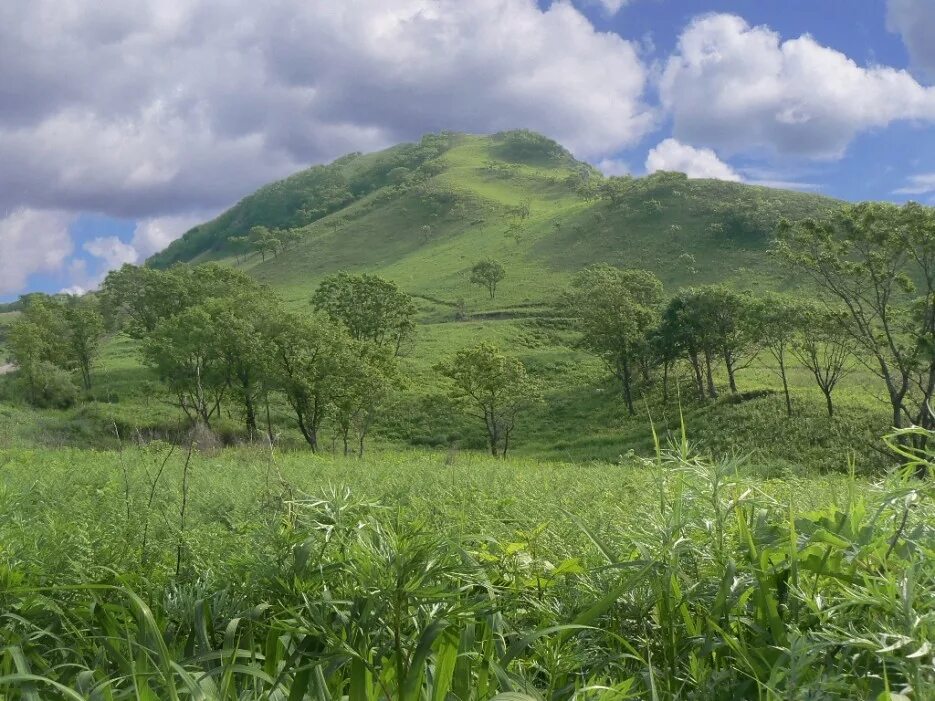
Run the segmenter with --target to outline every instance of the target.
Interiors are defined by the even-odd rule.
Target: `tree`
[[[787,415],[792,417],[792,405],[787,373],[787,365],[788,353],[802,324],[802,306],[790,297],[776,293],[771,293],[756,301],[751,308],[751,318],[755,328],[755,335],[759,342],[768,352],[775,362],[775,370],[781,379],[785,400]]]
[[[564,304],[570,315],[576,318],[582,335],[581,344],[602,359],[622,385],[626,406],[631,416],[635,414],[633,391],[634,374],[640,365],[647,365],[650,353],[649,333],[657,325],[659,317],[658,307],[662,294],[662,283],[651,272],[639,270],[623,270],[606,265],[596,265],[585,269],[574,278],[571,290],[564,296]]]
[[[261,400],[266,400],[267,410],[271,370],[268,339],[263,334],[263,321],[266,316],[277,313],[279,305],[268,291],[250,289],[233,296],[208,301],[205,306],[212,318],[218,333],[215,343],[227,367],[231,389],[243,407],[245,426],[248,435],[252,437],[258,432],[258,413]]]
[[[340,273],[324,279],[314,294],[311,302],[314,308],[327,314],[331,319],[344,325],[351,337],[357,341],[370,343],[381,348],[390,348],[395,356],[399,354],[403,341],[414,331],[415,306],[410,296],[401,291],[395,283],[373,275],[351,275],[347,273]]]
[[[797,223],[781,222],[778,238],[778,252],[788,262],[808,276],[829,308],[840,306],[846,310],[849,322],[845,327],[854,343],[870,361],[865,364],[882,379],[887,391],[894,427],[899,428],[908,422],[930,429],[935,427],[935,419],[930,408],[935,386],[935,234],[935,211],[912,202],[902,207],[878,203],[864,203],[844,208],[834,216],[825,220],[806,219]]]
[[[191,421],[210,427],[214,417],[220,413],[221,405],[230,384],[230,371],[227,359],[218,342],[224,332],[223,321],[210,306],[200,305],[186,309],[178,314],[161,320],[143,342],[143,361],[156,370],[159,377],[176,397],[179,407]]]
[[[282,242],[278,237],[265,226],[253,226],[249,233],[249,239],[253,248],[261,254],[261,260],[265,262],[267,253],[275,257],[282,248]]]
[[[96,300],[92,297],[54,298],[44,294],[32,294],[25,299],[22,314],[14,323],[10,333],[10,346],[13,359],[22,372],[31,397],[35,399],[38,386],[36,379],[41,365],[50,365],[66,372],[75,372],[79,374],[85,390],[90,390],[92,384],[91,369],[99,353],[100,340],[103,335],[103,322]],[[46,370],[44,376],[52,376]]]
[[[343,327],[323,315],[308,315],[282,312],[267,318],[263,331],[271,346],[271,364],[275,385],[284,395],[294,414],[297,426],[313,452],[317,452],[319,445],[319,432],[328,412],[340,395],[341,389],[354,374],[359,356],[352,348],[352,341]]]
[[[194,266],[180,264],[166,270],[128,265],[109,273],[102,284],[100,299],[106,326],[111,329],[118,328],[131,337],[140,340],[153,331],[160,321],[213,298],[221,298],[235,295],[246,289],[259,289],[258,283],[242,271],[213,263]]]
[[[684,289],[671,301],[663,316],[668,334],[683,350],[691,361],[699,394],[703,399],[706,385],[708,397],[715,398],[719,395],[712,375],[715,358],[723,358],[731,392],[737,392],[736,372],[752,363],[757,351],[754,329],[749,311],[751,302],[748,296],[739,294],[720,286]],[[705,383],[702,380],[701,358],[703,362]]]
[[[486,288],[489,294],[490,299],[494,299],[498,284],[506,277],[506,270],[500,263],[492,259],[488,259],[477,262],[472,268],[470,283],[482,286]]]
[[[72,297],[63,304],[62,311],[65,336],[60,341],[66,345],[69,363],[80,373],[84,390],[89,391],[93,385],[91,372],[93,364],[100,352],[100,342],[104,332],[103,318],[94,299],[89,297]]]
[[[435,370],[452,382],[450,396],[466,405],[471,416],[483,421],[486,430],[489,450],[494,457],[506,457],[519,415],[540,398],[538,386],[528,375],[524,366],[520,360],[503,354],[497,347],[488,343],[483,343],[475,347],[459,351],[449,362],[436,365]]]
[[[801,305],[798,311],[799,329],[792,347],[792,353],[812,374],[825,398],[829,418],[835,414],[831,395],[841,379],[850,371],[854,345],[849,333],[846,329],[847,318],[843,313],[829,310],[816,304]]]
[[[365,440],[381,409],[389,397],[397,380],[396,375],[395,359],[385,353],[368,351],[366,346],[360,345],[360,353],[351,373],[344,377],[344,381],[332,401],[334,416],[334,422],[342,438],[344,456],[350,453],[350,442],[352,435],[357,441],[358,458],[364,456]]]

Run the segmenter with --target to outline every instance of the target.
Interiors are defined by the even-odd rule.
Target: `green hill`
[[[296,308],[306,308],[321,278],[338,271],[371,272],[393,280],[418,301],[420,324],[403,350],[402,364],[407,383],[394,410],[381,417],[377,437],[394,444],[483,448],[481,427],[452,408],[433,365],[460,349],[488,339],[517,355],[543,384],[546,400],[525,423],[515,448],[524,455],[572,460],[615,460],[629,451],[652,452],[652,427],[676,432],[682,415],[693,438],[715,453],[749,453],[765,469],[844,469],[849,450],[860,453],[860,468],[877,454],[870,447],[887,425],[868,373],[857,370],[839,392],[840,416],[828,421],[813,380],[802,367],[790,371],[797,416],[787,419],[767,357],[739,375],[741,395],[709,403],[696,402],[688,390],[666,402],[648,394],[638,416],[628,417],[615,384],[599,361],[578,347],[578,335],[553,304],[579,269],[599,262],[654,271],[672,294],[680,287],[721,281],[741,289],[779,289],[792,285],[767,252],[777,221],[827,213],[842,203],[820,196],[661,173],[642,178],[606,178],[553,141],[525,130],[487,136],[444,133],[370,155],[352,154],[264,187],[212,221],[196,227],[148,262],[153,266],[214,260],[241,267],[271,286]],[[180,420],[150,369],[142,367],[136,342],[119,336],[106,344],[92,400],[65,414],[21,421],[22,427],[39,422],[42,444],[101,445],[116,434],[174,435]],[[293,231],[284,250],[264,255],[243,251],[243,238],[254,226]],[[493,300],[483,288],[470,285],[471,265],[487,256],[500,260],[508,271]],[[274,419],[287,441],[293,432],[287,410],[273,406]],[[36,430],[17,429],[14,421],[10,440],[34,444]],[[224,428],[235,441],[240,421],[230,415]]]
[[[605,178],[549,139],[524,130],[487,136],[444,133],[369,155],[351,154],[325,166],[317,166],[260,189],[217,218],[193,229],[149,262],[158,267],[181,261],[234,258],[233,238],[245,236],[253,226],[298,229],[298,242],[282,255],[263,260],[255,254],[242,263],[259,278],[297,299],[312,289],[321,277],[339,270],[375,272],[396,281],[410,293],[450,304],[463,297],[476,312],[549,302],[575,271],[596,261],[654,270],[668,287],[722,281],[750,288],[783,286],[782,278],[764,252],[778,220],[824,214],[840,203],[821,196],[711,180],[689,180],[679,173],[659,173],[643,178]],[[482,257],[497,257],[508,267],[508,278],[493,302],[467,284],[471,265]]]

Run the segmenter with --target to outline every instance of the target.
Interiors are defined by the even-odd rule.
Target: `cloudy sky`
[[[113,266],[143,260],[194,224],[220,211],[266,182],[353,150],[374,150],[442,128],[481,133],[523,126],[544,132],[609,173],[679,170],[693,175],[813,190],[844,198],[935,201],[935,1],[931,0],[226,0],[3,0],[0,4],[0,302],[31,290],[89,289]]]

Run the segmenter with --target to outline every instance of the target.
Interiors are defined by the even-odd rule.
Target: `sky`
[[[3,0],[0,4],[0,302],[34,290],[78,293],[96,287],[108,270],[128,262],[140,263],[192,226],[222,211],[267,182],[351,151],[373,151],[443,129],[480,133],[527,127],[552,137],[608,174],[644,174],[658,170],[813,191],[850,200],[935,201],[935,0],[268,0]]]

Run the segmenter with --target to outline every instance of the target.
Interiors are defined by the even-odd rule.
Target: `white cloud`
[[[935,193],[935,173],[927,173],[910,176],[906,185],[898,189],[894,190],[894,194],[909,195],[919,195]]]
[[[741,152],[763,152],[819,158],[840,158],[856,134],[900,120],[921,120],[935,122],[935,88],[922,87],[908,72],[883,66],[861,67],[840,52],[822,46],[808,36],[786,41],[767,27],[751,27],[739,16],[716,14],[695,19],[680,36],[677,52],[668,60],[659,88],[664,107],[672,113],[675,137],[683,142],[704,144],[728,155]]]
[[[597,169],[606,176],[619,176],[626,175],[632,172],[628,163],[621,159],[610,158],[606,158],[599,161],[596,165]]]
[[[624,5],[628,4],[629,0],[597,0],[605,9],[609,14],[613,15],[620,11]]]
[[[96,238],[84,244],[83,249],[91,255],[102,260],[108,269],[114,269],[128,263],[133,264],[139,262],[139,254],[133,246],[124,242],[116,236]]]
[[[890,30],[901,34],[909,52],[913,66],[931,78],[935,79],[935,3],[930,0],[887,0],[887,25]]]
[[[138,222],[134,232],[131,244],[141,260],[146,258],[164,249],[172,242],[194,226],[213,217],[213,213],[204,213],[199,215],[193,215],[150,218]]]
[[[0,219],[0,294],[11,294],[21,292],[30,276],[36,273],[59,271],[74,248],[68,231],[73,218],[62,212],[52,212],[21,208]]]
[[[284,0],[277,2],[190,0],[35,0],[0,4],[0,211],[14,207],[92,211],[126,218],[158,218],[226,207],[263,183],[353,150],[372,150],[441,129],[487,132],[523,126],[542,131],[584,156],[599,157],[633,144],[653,128],[655,113],[642,101],[648,75],[634,43],[598,30],[569,2],[557,2],[543,10],[532,0]]]
[[[741,176],[726,163],[720,160],[713,150],[706,148],[696,148],[670,138],[663,141],[649,152],[645,165],[648,173],[653,173],[659,171],[673,171],[685,173],[689,178],[708,178],[729,181],[741,181]]]
[[[73,286],[66,287],[59,290],[59,294],[62,294],[74,296],[81,296],[87,293],[89,290],[79,285],[71,285]]]

